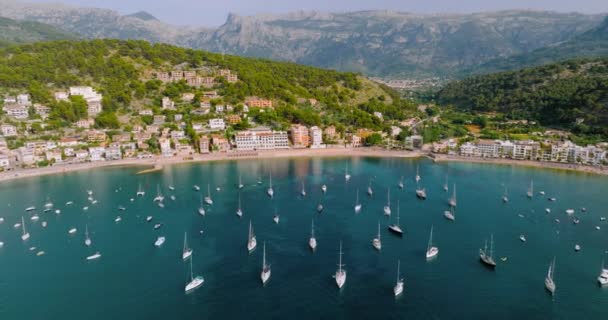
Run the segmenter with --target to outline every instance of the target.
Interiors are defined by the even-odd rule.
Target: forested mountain
[[[443,104],[451,104],[462,110],[481,112],[502,112],[516,119],[527,119],[540,121],[544,125],[573,129],[574,133],[600,134],[608,138],[608,58],[574,60],[514,71],[477,76],[450,83],[438,93],[438,100]]]
[[[220,97],[211,103],[238,105],[243,103],[247,97],[255,96],[274,100],[274,109],[251,114],[258,123],[277,126],[299,123],[318,125],[329,122],[349,126],[383,129],[385,124],[372,112],[382,112],[387,120],[403,120],[409,110],[415,109],[391,90],[352,73],[346,73],[289,63],[217,54],[163,44],[151,44],[144,41],[94,40],[90,41],[66,41],[46,42],[7,48],[0,51],[0,91],[29,92],[34,102],[50,104],[53,110],[59,108],[52,97],[52,91],[65,91],[68,86],[91,85],[103,95],[103,113],[96,118],[97,123],[116,118],[116,114],[130,114],[139,108],[148,107],[159,108],[161,98],[167,96],[179,102],[183,93],[194,93],[196,97],[192,103],[186,102],[181,112],[188,114],[191,109],[199,108],[199,99],[205,91],[215,89]],[[218,77],[216,85],[211,89],[189,87],[184,79],[178,82],[164,83],[154,78],[154,72],[176,70],[196,70],[200,74],[213,76],[217,74],[214,70],[227,69],[238,75],[238,81],[230,83]],[[56,120],[75,120],[68,114]]]
[[[341,13],[297,12],[283,15],[261,15],[245,17],[231,14],[224,25],[217,28],[190,28],[168,25],[143,12],[125,16],[111,10],[40,4],[26,4],[10,0],[0,0],[0,15],[16,19],[47,23],[88,38],[140,39],[233,54],[282,60],[346,71],[353,71],[375,76],[402,77],[452,76],[494,59],[530,52],[537,49],[570,40],[601,23],[604,15],[529,11],[506,11],[468,14],[428,15],[383,11],[372,11]]]
[[[574,37],[573,39],[538,49],[528,53],[520,54],[506,58],[496,59],[466,71],[467,74],[474,73],[487,73],[520,69],[524,67],[538,66],[545,64],[574,58],[597,57],[608,57],[608,17],[606,17],[602,24]]]
[[[53,26],[37,22],[21,21],[17,21],[7,18],[0,17],[0,47],[2,47],[14,44],[20,44],[41,41],[68,39],[76,39],[78,36],[74,34],[60,30]]]

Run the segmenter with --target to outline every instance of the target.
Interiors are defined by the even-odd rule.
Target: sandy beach
[[[530,161],[506,159],[490,159],[466,157],[438,154],[429,155],[425,152],[411,151],[398,151],[375,148],[338,148],[273,150],[250,152],[215,153],[204,155],[198,154],[188,157],[156,157],[145,159],[125,159],[113,161],[106,161],[59,165],[41,168],[29,169],[19,169],[0,173],[0,181],[7,181],[16,179],[48,175],[63,174],[71,172],[101,168],[130,166],[135,167],[141,167],[139,174],[144,174],[162,170],[164,166],[169,165],[187,163],[199,163],[213,161],[221,161],[243,159],[289,158],[300,157],[376,157],[416,158],[428,156],[436,162],[451,162],[449,161],[506,165],[525,166],[539,168],[575,171],[593,174],[608,175],[608,167],[596,167],[559,163]]]
[[[71,172],[96,169],[101,168],[130,166],[143,168],[139,173],[143,174],[162,170],[164,166],[168,165],[186,163],[197,163],[213,161],[221,161],[243,159],[291,158],[294,157],[352,157],[356,156],[367,157],[389,157],[416,158],[426,156],[426,153],[413,151],[393,151],[376,148],[325,148],[321,149],[305,149],[271,150],[252,152],[242,152],[216,153],[204,155],[198,154],[188,157],[156,157],[145,159],[126,159],[111,161],[104,161],[73,164],[58,165],[40,168],[28,169],[18,169],[0,173],[0,181],[7,181],[17,179],[47,175],[65,174]]]
[[[434,154],[430,157],[436,162],[465,162],[485,164],[501,165],[522,166],[538,168],[559,170],[574,171],[592,174],[604,175],[608,175],[608,167],[578,165],[574,164],[566,163],[544,162],[524,160],[503,159],[495,158],[488,158],[466,157],[452,155]]]

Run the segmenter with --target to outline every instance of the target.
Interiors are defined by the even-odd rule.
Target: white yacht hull
[[[185,292],[189,292],[203,285],[204,281],[204,278],[199,276],[195,278],[185,286]]]
[[[336,282],[337,286],[341,289],[344,285],[346,280],[346,271],[338,271],[337,273],[336,271],[335,277],[334,275]]]

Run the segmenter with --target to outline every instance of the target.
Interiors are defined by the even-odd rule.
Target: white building
[[[171,131],[171,138],[174,139],[183,139],[185,138],[185,134],[184,131],[180,130],[175,130],[177,131]]]
[[[9,137],[16,136],[17,134],[17,129],[15,126],[7,124],[4,124],[0,126],[0,130],[1,132],[4,137]]]
[[[77,161],[81,162],[86,161],[89,156],[89,155],[88,151],[84,150],[78,150],[74,153]]]
[[[69,98],[69,94],[66,92],[55,92],[54,95],[55,100],[60,101],[67,101]]]
[[[309,129],[310,137],[310,147],[313,148],[323,148],[326,146],[323,144],[322,131],[319,127],[315,126],[314,126]]]
[[[383,120],[383,116],[382,113],[375,111],[377,112],[373,112],[373,115],[381,120]]]
[[[239,132],[235,136],[236,149],[240,151],[245,150],[261,150],[284,149],[289,149],[289,143],[287,131],[271,131],[270,129],[262,128]]]
[[[4,154],[0,154],[0,168],[2,168],[4,170],[8,170],[11,168],[10,164],[10,160],[8,156]]]
[[[7,115],[16,119],[27,119],[29,115],[27,106],[15,104],[4,105],[3,110]]]
[[[217,119],[210,119],[209,121],[209,125],[210,129],[215,130],[225,130],[225,124],[224,120],[220,118],[215,118]]]
[[[114,146],[106,149],[105,154],[106,161],[107,160],[120,160],[122,157],[122,153],[120,147]]]
[[[35,163],[36,161],[36,157],[33,149],[25,147],[22,147],[18,148],[16,153],[17,157],[17,161],[25,165],[31,165]]]
[[[61,150],[53,150],[51,151],[47,151],[45,155],[47,161],[53,161],[56,163],[61,163],[63,162]]]
[[[70,96],[82,96],[86,100],[87,104],[87,111],[89,116],[95,116],[102,111],[102,104],[101,104],[103,96],[95,91],[92,87],[84,86],[78,86],[76,87],[70,87],[69,92]]]
[[[18,96],[17,94],[16,100],[17,104],[24,106],[31,106],[32,104],[32,102],[30,100],[30,95],[28,94],[19,94]]]
[[[166,157],[170,157],[174,155],[173,149],[171,147],[171,143],[169,139],[162,138],[158,140],[160,141],[159,142],[162,156]]]
[[[90,147],[89,149],[90,161],[94,162],[97,161],[103,161],[105,160],[104,156],[105,150],[106,152],[105,148],[101,147]]]
[[[162,109],[171,109],[169,110],[175,109],[175,103],[168,97],[163,97],[162,100]]]

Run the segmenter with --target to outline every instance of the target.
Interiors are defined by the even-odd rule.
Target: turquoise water
[[[135,168],[105,169],[13,181],[0,185],[0,215],[6,219],[0,226],[0,240],[6,244],[0,250],[0,319],[314,319],[488,319],[573,319],[599,319],[608,316],[608,288],[601,289],[596,282],[604,252],[608,249],[608,223],[599,221],[601,216],[608,216],[608,179],[596,176],[516,167],[454,163],[434,164],[427,160],[344,158],[336,159],[303,159],[251,160],[166,167],[162,172],[135,176]],[[205,277],[204,285],[188,295],[183,292],[189,276],[189,267],[181,258],[184,230],[188,232],[190,245],[194,250],[194,273]],[[394,220],[399,200],[404,238],[395,237],[385,229],[390,220],[381,213],[390,187]],[[442,187],[447,173],[459,191],[455,223],[443,218],[448,196]],[[479,263],[478,250],[490,233],[494,234],[497,267],[494,272]],[[339,240],[343,241],[344,261],[348,275],[345,287],[339,291],[332,276],[336,269]],[[552,257],[556,256],[556,294],[553,298],[545,291],[543,280]],[[273,270],[271,280],[263,287],[260,280],[263,241]],[[441,249],[438,258],[427,263],[424,256],[432,224],[434,228],[434,243]],[[215,204],[207,208],[207,216],[201,217],[196,210],[209,182]],[[401,259],[401,272],[405,280],[405,293],[398,298],[393,297],[397,260]],[[252,219],[259,247],[249,256],[246,247],[248,223]],[[414,177],[417,165],[429,198],[425,201],[416,199]],[[20,238],[21,231],[12,227],[23,215],[32,237],[24,243]],[[243,219],[236,216],[239,172],[246,186],[242,191]],[[308,247],[311,219],[315,220],[318,248],[313,254]],[[382,252],[377,252],[370,246],[380,220],[382,227]],[[526,199],[525,192],[532,178],[537,191],[544,190],[547,195]],[[164,209],[152,202],[158,183],[166,197]],[[323,214],[315,211],[324,182],[328,187]],[[33,223],[24,209],[32,204],[39,208],[40,221]],[[353,208],[357,187],[361,190],[362,212],[355,216]],[[274,200],[266,196],[269,170],[273,172]],[[62,213],[40,212],[48,198]],[[582,222],[575,226],[564,212],[571,207]],[[89,249],[83,245],[86,222],[94,244]],[[168,238],[163,247],[157,248],[152,244],[161,233]],[[369,179],[373,178],[374,198],[369,198],[365,193]],[[103,256],[98,261],[85,261],[85,257],[99,250]],[[344,182],[344,168],[347,162],[353,177],[349,183]],[[140,183],[147,194],[131,202]],[[510,203],[500,202],[505,184],[509,190]],[[87,200],[86,189],[94,190],[95,206]],[[302,179],[309,194],[303,199],[299,197]],[[405,176],[406,190],[399,190],[397,184],[401,175]],[[276,209],[282,219],[278,225],[271,221]],[[152,228],[157,221],[165,225],[157,231]],[[67,234],[71,226],[79,229],[75,235]],[[577,253],[572,249],[577,242],[583,249]],[[201,192],[194,192],[192,185],[201,185]],[[144,220],[149,214],[155,218],[150,224]],[[517,238],[524,233],[528,242],[524,243]],[[547,202],[546,197],[557,197],[557,202]],[[124,219],[119,223],[113,222],[117,214]],[[589,212],[580,214],[579,207],[586,207]],[[35,256],[40,249],[47,253],[43,256]],[[42,228],[41,221],[48,221],[48,228]],[[263,185],[257,185],[258,176],[263,178]],[[505,263],[499,257],[509,257]]]

